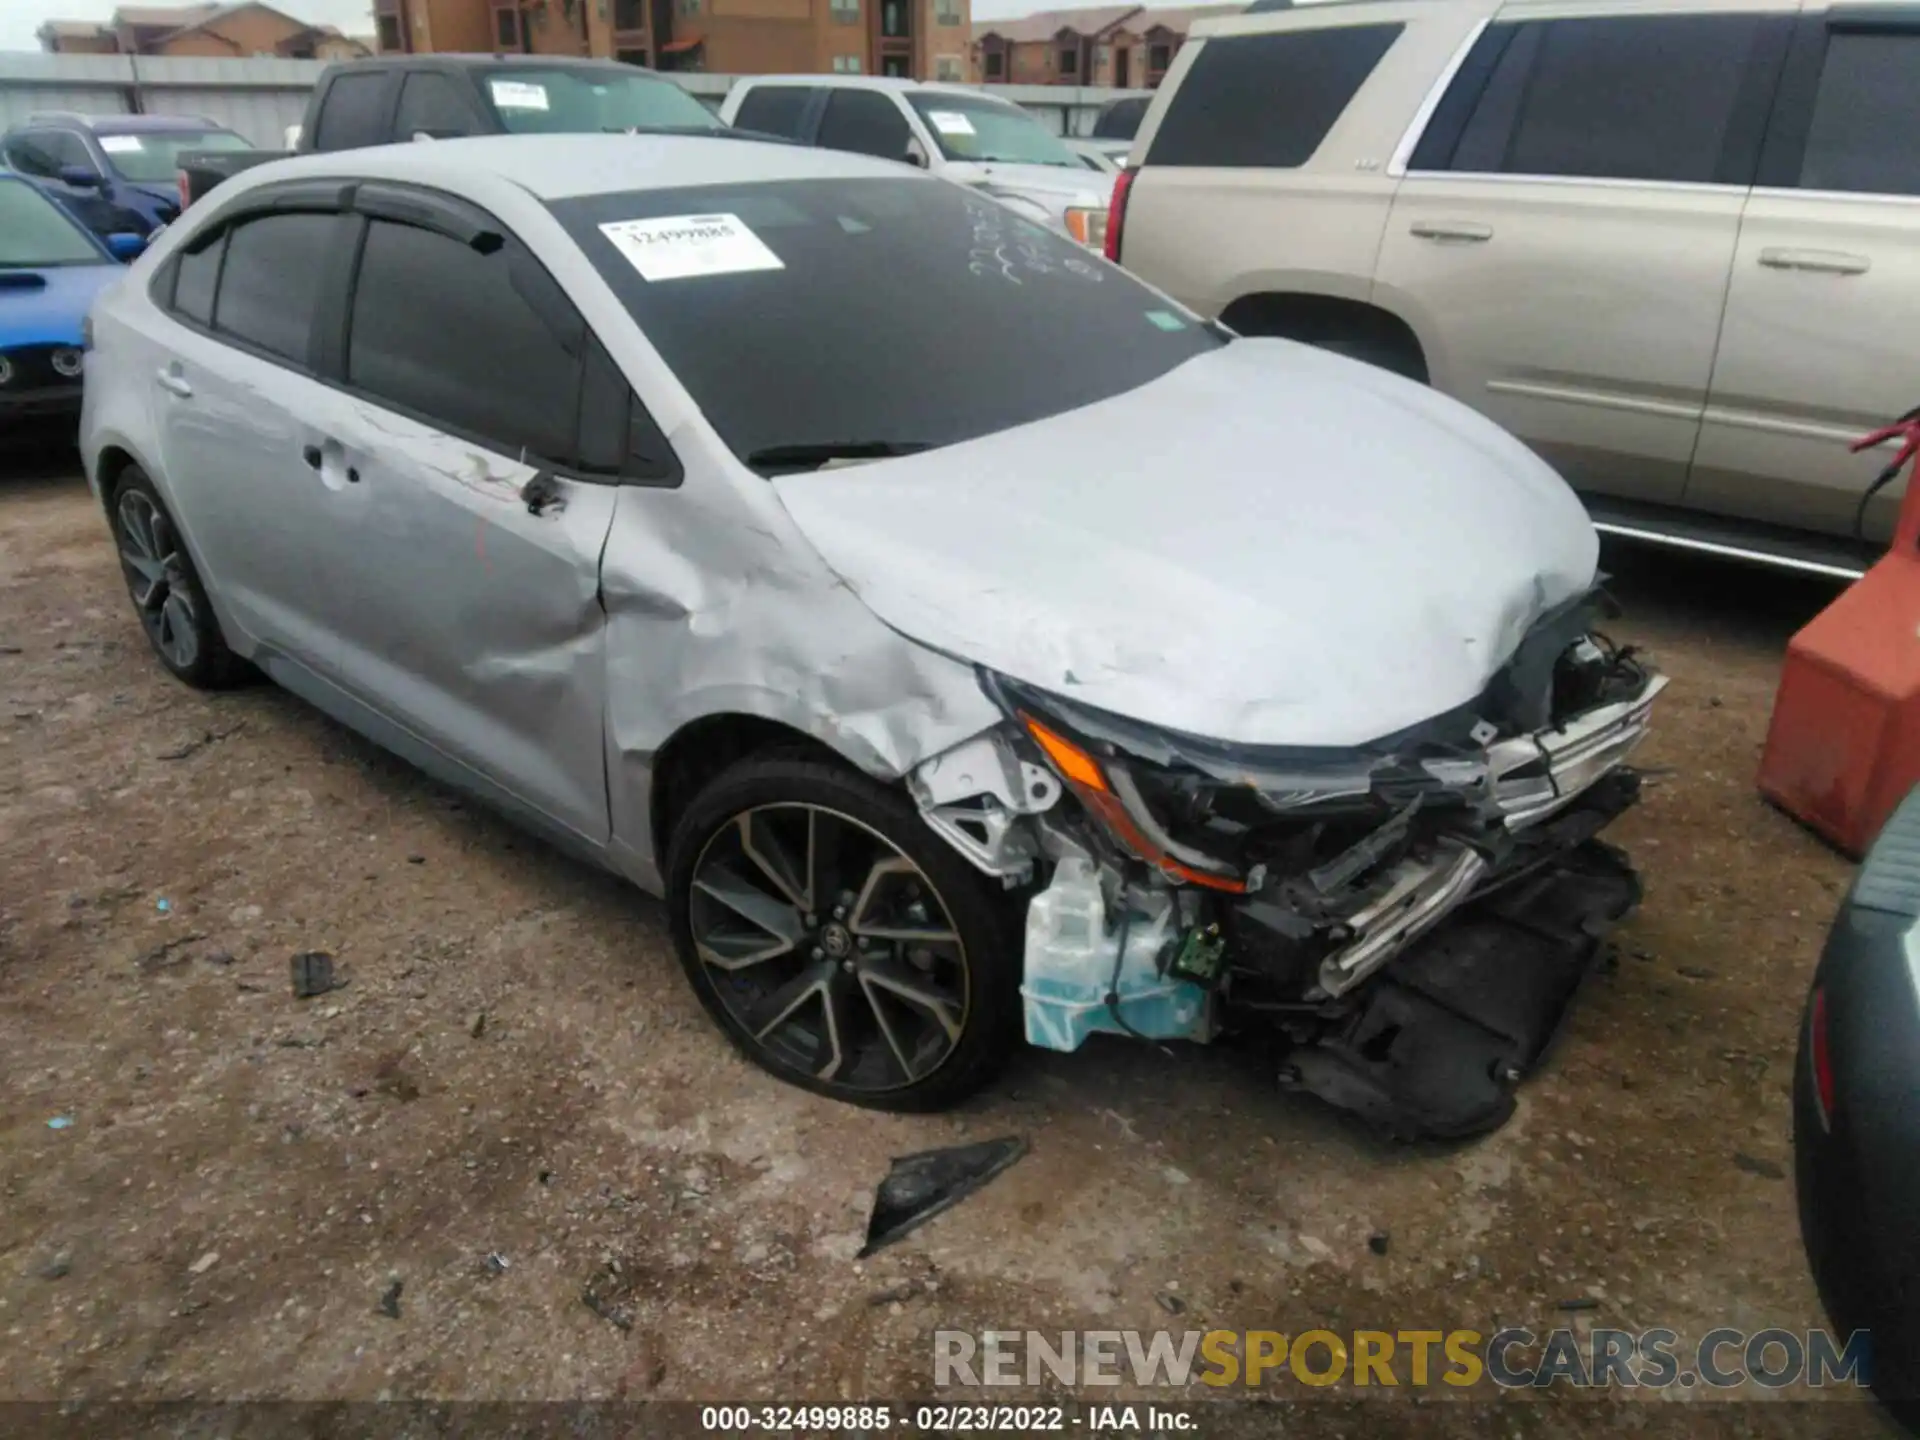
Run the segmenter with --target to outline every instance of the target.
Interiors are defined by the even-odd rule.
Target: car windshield
[[[0,269],[104,264],[108,262],[84,229],[39,190],[23,182],[0,180]]]
[[[1009,103],[957,93],[914,91],[907,96],[947,158],[956,161],[1019,163],[1081,168],[1080,162],[1061,140],[1030,113]]]
[[[202,150],[239,150],[251,148],[247,139],[230,131],[210,128],[198,130],[145,131],[138,133],[97,133],[97,141],[108,163],[121,178],[136,183],[173,184],[178,168],[178,158],[181,153]]]
[[[504,129],[511,133],[585,133],[672,129],[721,129],[722,124],[712,111],[672,81],[618,68],[545,68],[519,65],[489,69],[485,87]]]
[[[765,471],[815,467],[826,459],[903,453],[976,438],[1109,398],[1153,380],[1225,339],[1120,270],[992,200],[929,176],[819,179],[598,195],[552,202],[552,208],[736,456]]]

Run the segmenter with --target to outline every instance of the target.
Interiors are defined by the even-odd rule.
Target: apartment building
[[[54,53],[107,54],[233,58],[262,55],[289,58],[331,60],[352,58],[372,52],[372,40],[351,37],[332,26],[314,26],[263,3],[209,4],[174,7],[121,7],[105,22],[50,20],[36,32],[44,50]]]
[[[966,79],[971,32],[970,0],[374,0],[381,51],[496,51],[607,57],[664,70],[704,70],[723,73],[868,73],[957,80]]]
[[[1157,88],[1195,20],[1242,10],[1241,3],[1184,7],[1111,6],[1038,12],[1015,19],[974,24],[969,64],[970,77],[982,83],[1043,84]]]

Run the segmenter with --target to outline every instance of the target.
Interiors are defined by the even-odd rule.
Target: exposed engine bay
[[[1461,1136],[1496,1127],[1511,1113],[1513,1086],[1539,1063],[1600,948],[1600,936],[1640,898],[1633,870],[1596,835],[1637,799],[1638,777],[1623,764],[1645,735],[1664,678],[1593,628],[1605,599],[1596,589],[1542,617],[1473,703],[1362,747],[1340,750],[1233,744],[1165,732],[983,670],[981,684],[1007,717],[1004,724],[920,765],[909,784],[927,822],[976,866],[1027,897],[1023,1001],[1029,1042],[1072,1051],[1092,1032],[1205,1042],[1233,1032],[1271,1037],[1285,1046],[1281,1077],[1400,1136]]]

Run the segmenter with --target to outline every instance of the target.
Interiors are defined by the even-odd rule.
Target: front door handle
[[[1870,268],[1870,257],[1845,252],[1777,247],[1768,247],[1761,250],[1758,263],[1769,268],[1841,275],[1865,274]]]
[[[1418,238],[1447,242],[1484,242],[1492,238],[1494,232],[1490,226],[1471,222],[1431,222],[1424,221],[1412,223],[1409,233]]]
[[[160,386],[175,395],[184,398],[190,398],[194,393],[192,385],[177,369],[164,368],[157,372],[157,381]]]

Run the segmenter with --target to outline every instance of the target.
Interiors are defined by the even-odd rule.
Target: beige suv
[[[1886,457],[1848,454],[1848,442],[1920,401],[1920,10],[1896,3],[1801,5],[1791,0],[1551,3],[1547,0],[1365,0],[1262,12],[1259,0],[1247,14],[1197,24],[1141,126],[1109,220],[1108,255],[1201,313],[1243,333],[1301,338],[1426,380],[1505,425],[1562,469],[1606,531],[1839,575],[1857,574],[1870,550],[1853,541],[1862,495]],[[1896,484],[1865,508],[1861,533],[1884,542],[1901,492]]]

